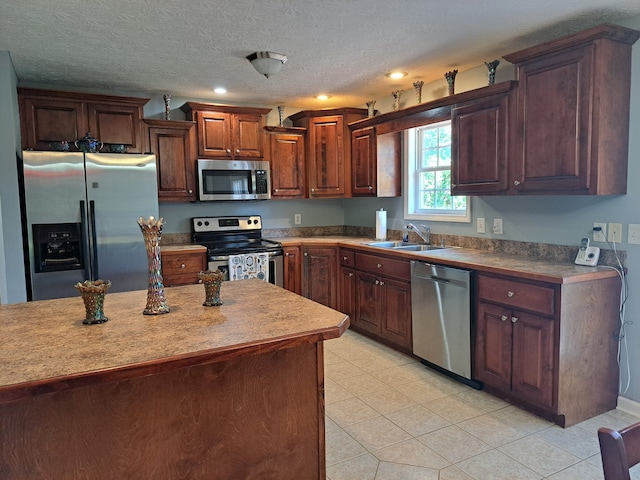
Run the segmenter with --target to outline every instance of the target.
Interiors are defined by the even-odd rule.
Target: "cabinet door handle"
[[[186,268],[186,265],[183,263],[180,268],[182,269]]]
[[[274,192],[278,192],[278,191],[277,187],[275,190],[274,188]]]
[[[353,272],[349,272],[348,276],[351,277],[353,277],[354,273],[353,275]]]
[[[520,185],[520,181],[516,180],[512,183],[516,186],[519,186]]]
[[[193,193],[193,190],[188,190],[188,193],[191,194]]]
[[[231,149],[226,149],[226,153],[229,154],[231,154]]]
[[[512,323],[516,323],[518,321],[518,317],[512,317],[511,320]]]
[[[380,284],[380,281],[379,280],[375,280],[375,284],[378,285]]]
[[[346,261],[347,259],[347,257],[345,256],[343,256],[343,261]]]
[[[373,187],[369,185],[368,188],[371,192],[373,189]]]
[[[239,154],[240,154],[240,149],[236,149],[236,153]]]
[[[507,294],[508,297],[511,298],[515,295],[515,293],[511,291],[508,291]]]
[[[380,281],[380,286],[384,285],[384,281]]]
[[[501,318],[502,321],[506,321],[508,317],[506,315],[502,315]]]
[[[378,269],[382,268],[383,265],[378,263],[377,266]]]
[[[290,256],[290,253],[286,252],[288,253],[285,253],[285,256]]]
[[[313,187],[311,190],[312,193],[316,191],[315,190]]]
[[[308,252],[305,252],[304,255],[305,257],[308,256]]]

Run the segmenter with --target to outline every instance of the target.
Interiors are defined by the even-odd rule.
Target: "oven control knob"
[[[209,221],[205,221],[204,224],[205,226],[209,226],[210,222],[209,224]]]
[[[198,226],[202,226],[202,222],[200,221],[198,221],[197,224]]]

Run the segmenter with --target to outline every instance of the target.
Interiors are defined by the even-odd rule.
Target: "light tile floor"
[[[561,428],[482,391],[476,390],[427,368],[405,355],[351,331],[347,331],[341,338],[325,342],[326,446],[328,480],[496,480],[504,479],[603,480],[597,435],[597,429],[602,426],[617,429],[640,420],[623,412],[614,410],[566,429]],[[632,472],[632,480],[640,480],[640,468]]]

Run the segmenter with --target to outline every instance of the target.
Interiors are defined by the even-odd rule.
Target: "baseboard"
[[[640,403],[620,396],[618,398],[617,409],[625,413],[638,417],[640,417]]]

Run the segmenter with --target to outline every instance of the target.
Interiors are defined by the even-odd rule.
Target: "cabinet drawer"
[[[189,253],[170,254],[162,253],[162,263],[163,281],[166,286],[184,284],[199,283],[198,272],[206,269],[206,253]]]
[[[410,262],[406,260],[401,260],[391,259],[379,256],[357,253],[356,256],[356,266],[358,270],[367,271],[375,274],[384,275],[400,279],[410,280]]]
[[[523,283],[511,280],[496,278],[482,275],[478,275],[478,295],[480,300],[498,303],[518,308],[549,315],[555,315],[555,292],[554,288]]]
[[[355,252],[353,251],[341,249],[340,252],[340,263],[342,266],[351,267],[355,267]]]

